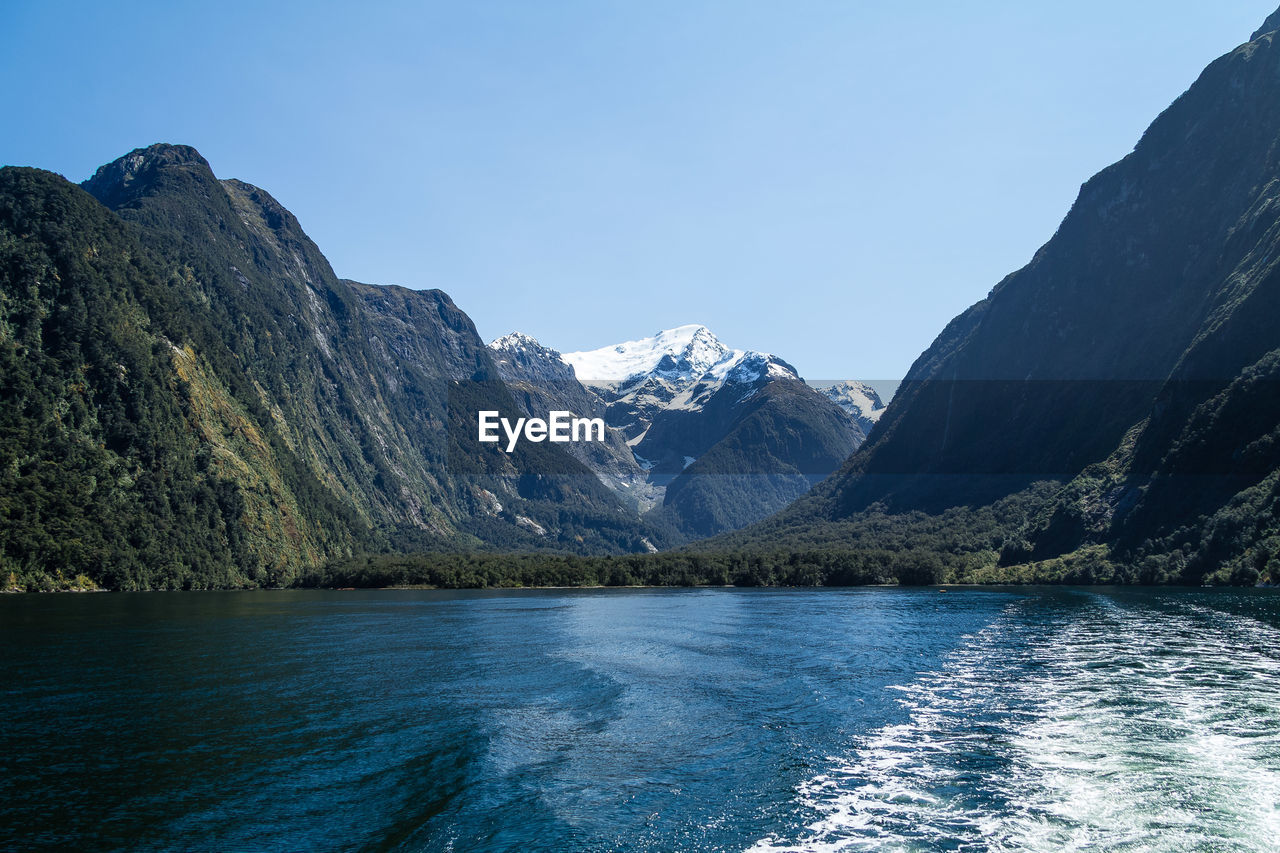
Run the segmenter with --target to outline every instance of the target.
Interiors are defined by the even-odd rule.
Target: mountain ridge
[[[680,531],[685,538],[715,534],[766,517],[825,477],[864,437],[854,418],[833,402],[807,386],[791,365],[774,355],[726,347],[705,325],[686,324],[640,339],[564,356],[522,333],[512,333],[489,344],[519,386],[540,386],[544,395],[537,413],[545,416],[551,396],[568,408],[602,412],[612,439],[621,440],[608,465],[593,465],[603,478],[635,497],[651,522]],[[745,436],[753,434],[761,446],[751,447]],[[794,386],[787,394],[775,389],[782,385]],[[624,445],[630,460],[620,458]]]
[[[1031,563],[1066,578],[1197,582],[1280,577],[1276,432],[1280,417],[1273,395],[1280,339],[1271,321],[1280,311],[1280,117],[1272,107],[1280,93],[1275,12],[1251,40],[1209,64],[1190,87],[1152,122],[1129,154],[1086,181],[1059,228],[1026,266],[1001,280],[986,297],[953,319],[915,363],[867,442],[827,481],[774,518],[741,534],[706,543],[705,547],[740,547],[784,536],[809,543],[861,539],[894,523],[945,549],[995,554],[998,572]]]
[[[593,553],[651,550],[654,533],[584,467],[556,445],[529,446],[509,456],[475,441],[475,410],[492,407],[512,414],[517,407],[469,318],[444,293],[365,285],[338,277],[294,216],[266,191],[236,179],[219,179],[194,147],[160,144],[133,151],[102,167],[81,187],[42,171],[5,167],[3,302],[5,328],[40,330],[25,348],[28,357],[5,366],[11,435],[29,435],[36,426],[14,402],[33,393],[45,411],[79,411],[78,420],[53,424],[54,442],[30,440],[32,446],[67,455],[67,442],[104,445],[82,461],[101,486],[85,495],[63,495],[58,481],[23,473],[23,464],[54,472],[64,465],[58,456],[20,455],[9,496],[25,496],[24,527],[0,529],[0,563],[38,587],[67,570],[115,588],[288,584],[326,561],[365,551],[396,549],[549,549]],[[137,529],[129,536],[102,522],[68,543],[39,539],[40,532],[101,518],[109,502]],[[167,535],[190,551],[164,555],[155,550]],[[116,429],[123,436],[161,436],[154,445],[110,437]],[[75,354],[92,351],[94,372],[86,375]],[[145,483],[169,481],[166,492],[139,494]],[[115,323],[103,331],[83,306]],[[168,534],[182,518],[190,535]],[[53,508],[81,506],[71,518]]]

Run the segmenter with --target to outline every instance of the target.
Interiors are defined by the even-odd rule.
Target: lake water
[[[239,592],[0,597],[0,849],[8,850],[809,851],[844,850],[1271,850],[1280,838],[1280,597],[1270,591],[1017,589]]]

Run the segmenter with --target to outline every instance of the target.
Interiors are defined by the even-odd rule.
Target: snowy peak
[[[791,365],[779,358],[769,354],[754,352],[748,352],[738,359],[725,376],[725,384],[754,384],[762,380],[785,379],[799,380],[799,375]]]
[[[576,379],[572,366],[564,361],[560,353],[541,344],[535,339],[520,332],[513,332],[492,341],[488,345],[504,381],[536,380],[572,381]]]
[[[489,344],[501,376],[524,411],[533,414],[556,408],[602,414],[611,444],[574,447],[571,451],[617,493],[631,499],[638,508],[687,535],[707,536],[770,514],[836,468],[863,439],[865,431],[854,416],[802,381],[794,367],[775,355],[726,347],[705,325],[688,324],[598,349],[560,354],[517,332]],[[744,488],[744,476],[757,477],[755,485]]]
[[[735,390],[735,399],[744,400],[759,387],[776,378],[800,379],[794,369],[776,356],[727,347],[704,325],[690,324],[659,332],[652,336],[590,351],[567,353],[563,357],[583,383],[594,388],[608,404],[608,423],[622,430],[635,447],[643,440],[655,416],[662,411],[699,412],[724,387],[749,385],[753,388]]]
[[[708,372],[720,368],[722,376],[743,353],[725,346],[704,325],[690,324],[658,332],[653,336],[588,351],[567,353],[562,356],[584,381],[597,383],[622,382],[644,375],[657,375],[667,379],[698,379]]]
[[[562,361],[561,355],[556,351],[543,345],[532,337],[517,331],[495,339],[488,344],[489,349],[499,356],[528,357],[544,359],[548,358]]]
[[[528,349],[546,349],[534,338],[519,331],[515,331],[492,341],[488,344],[489,348],[496,351],[504,351]]]
[[[823,394],[854,417],[867,434],[883,413],[886,407],[876,391],[870,386],[864,383],[855,381],[842,381],[825,388],[817,389]]]

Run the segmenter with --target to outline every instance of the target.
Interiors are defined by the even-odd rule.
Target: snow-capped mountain
[[[849,412],[805,384],[794,367],[775,355],[726,347],[706,326],[692,324],[594,350],[560,354],[517,332],[490,343],[502,377],[522,406],[531,412],[557,408],[601,412],[617,441],[606,454],[599,448],[575,454],[617,492],[631,495],[639,506],[661,503],[651,511],[686,536],[705,536],[748,523],[781,508],[831,471],[862,441],[864,434]]]
[[[520,332],[513,332],[488,343],[503,380],[507,380],[509,376],[520,379],[536,379],[544,381],[577,383],[573,368],[563,360],[558,352],[542,345],[535,339]]]
[[[800,379],[794,368],[774,355],[726,347],[706,326],[690,324],[659,332],[653,336],[588,351],[566,353],[561,358],[573,368],[580,381],[594,389],[608,404],[607,422],[622,430],[640,458],[650,461],[659,457],[640,448],[655,415],[665,410],[700,411],[725,384],[743,385],[776,378]],[[672,459],[683,459],[686,454],[678,452]]]
[[[865,433],[869,434],[872,428],[887,408],[875,390],[865,383],[854,381],[842,381],[818,390],[846,411],[850,413]]]
[[[655,375],[672,382],[686,382],[698,379],[709,373],[721,380],[746,353],[723,345],[706,326],[690,324],[659,332],[653,336],[587,351],[564,353],[563,359],[574,368],[580,380],[589,385],[625,383],[638,377]]]
[[[526,416],[546,418],[551,410],[565,410],[584,417],[605,417],[606,404],[596,391],[583,385],[576,379],[573,367],[565,362],[559,353],[526,334],[515,332],[494,340],[488,344],[501,378]],[[648,469],[639,464],[621,431],[610,426],[604,442],[571,443],[564,445],[568,452],[595,472],[602,481],[642,513],[663,499],[663,491],[649,483]]]

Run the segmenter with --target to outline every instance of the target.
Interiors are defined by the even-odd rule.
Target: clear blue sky
[[[6,0],[0,13],[0,82],[5,114],[0,163],[42,166],[77,180],[132,148],[163,140],[197,146],[219,174],[261,185],[294,211],[340,275],[370,282],[445,289],[490,339],[517,328],[563,351],[596,347],[689,322],[705,323],[730,345],[776,352],[811,379],[900,377],[948,320],[1025,262],[1054,231],[1084,179],[1129,151],[1147,124],[1215,58],[1248,38],[1277,0],[918,3],[813,0],[750,2],[532,0],[380,3],[106,3]]]

